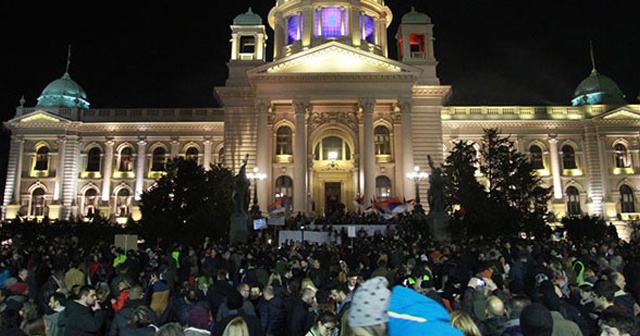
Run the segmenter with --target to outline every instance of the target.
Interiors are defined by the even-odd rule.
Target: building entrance
[[[325,213],[328,215],[332,214],[344,207],[341,201],[341,182],[325,182],[324,186],[325,192]]]

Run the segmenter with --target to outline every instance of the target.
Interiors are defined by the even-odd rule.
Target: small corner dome
[[[407,13],[402,16],[401,23],[404,24],[431,24],[431,18],[426,14],[419,12],[416,11],[414,7],[412,7],[410,12]]]
[[[617,84],[609,77],[599,73],[594,69],[589,77],[583,80],[578,86],[574,92],[574,97],[572,100],[572,105],[575,106],[601,104],[626,104],[625,96]]]
[[[38,106],[47,107],[58,107],[79,108],[88,109],[90,104],[87,99],[87,95],[81,86],[71,78],[67,71],[66,73],[60,78],[53,81],[47,85],[37,100],[38,100]]]
[[[252,12],[251,6],[247,12],[239,15],[234,18],[233,23],[235,25],[262,25],[262,18],[258,15]]]

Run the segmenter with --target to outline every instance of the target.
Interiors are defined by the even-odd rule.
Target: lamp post
[[[420,170],[419,166],[415,166],[413,171],[406,174],[407,178],[413,180],[415,184],[415,201],[416,205],[415,208],[420,211],[422,208],[420,201],[419,184],[419,182],[427,179],[428,178],[428,174],[424,172],[420,171]]]
[[[260,173],[258,167],[254,167],[252,172],[247,174],[247,178],[254,184],[254,188],[253,203],[250,211],[253,218],[261,218],[261,212],[258,203],[258,195],[257,191],[258,187],[258,182],[263,180],[267,177],[265,173]]]

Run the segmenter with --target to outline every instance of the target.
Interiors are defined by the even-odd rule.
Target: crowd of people
[[[146,243],[127,249],[114,245],[114,240],[83,241],[70,229],[51,234],[14,235],[0,245],[0,335],[245,335],[249,336],[492,335],[638,335],[637,321],[640,311],[640,244],[607,237],[598,241],[526,240],[490,235],[455,241],[435,241],[411,226],[398,223],[372,235],[359,235],[348,243],[273,242],[276,232],[271,228],[259,235],[251,235],[249,241],[232,245],[205,237],[201,243],[189,245],[177,243],[166,246]]]

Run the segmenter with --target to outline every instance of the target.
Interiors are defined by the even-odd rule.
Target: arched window
[[[340,137],[334,136],[328,136],[323,138],[321,142],[317,144],[314,153],[314,160],[328,160],[332,161],[341,160],[351,160],[351,150],[348,144],[343,141]]]
[[[84,216],[90,218],[92,218],[96,213],[96,211],[98,196],[96,189],[91,188],[86,191],[84,195]]]
[[[532,165],[533,169],[544,169],[542,149],[537,145],[533,145],[529,147],[530,157],[530,161]]]
[[[44,216],[45,212],[45,192],[43,188],[36,188],[32,193],[31,212],[31,216],[33,217],[40,216]]]
[[[275,184],[275,198],[282,198],[282,204],[285,209],[289,210],[293,209],[292,199],[293,193],[293,182],[291,178],[287,176],[281,176],[276,179]]]
[[[89,172],[99,172],[100,170],[101,156],[101,152],[100,148],[96,147],[92,147],[89,151],[87,155],[87,160],[86,171]]]
[[[391,146],[390,133],[388,128],[384,126],[377,126],[374,130],[375,154],[378,155],[391,155]]]
[[[119,190],[116,196],[116,215],[122,217],[126,216],[129,214],[129,210],[128,205],[129,205],[130,193],[128,189],[124,188],[121,188],[123,189]]]
[[[567,213],[570,215],[580,215],[581,213],[580,202],[580,197],[578,189],[574,187],[569,187],[566,189],[567,201]]]
[[[575,152],[573,147],[569,145],[564,145],[562,148],[562,157],[563,169],[575,169],[577,168],[575,156]]]
[[[185,155],[185,159],[188,160],[198,161],[198,149],[195,147],[189,147],[186,151]]]
[[[282,126],[277,129],[276,135],[276,155],[292,155],[292,129],[287,126]]]
[[[635,211],[635,202],[633,193],[632,189],[628,186],[626,185],[622,185],[619,190],[620,191],[621,199],[621,212],[626,213],[634,213]]]
[[[124,147],[120,152],[119,157],[119,161],[120,159],[118,170],[122,172],[129,172],[133,170],[133,151],[131,147]]]
[[[152,162],[151,171],[165,171],[166,159],[166,151],[163,147],[159,147],[155,149],[154,150],[152,156]]]
[[[615,164],[617,169],[618,168],[627,168],[630,166],[629,163],[627,150],[626,146],[620,143],[619,143],[614,146]]]
[[[384,200],[390,197],[391,197],[391,180],[386,176],[379,176],[377,177],[376,178],[376,198],[379,200]]]
[[[223,146],[219,151],[218,154],[218,164],[223,165],[225,165],[225,151]]]
[[[34,170],[39,171],[47,171],[48,169],[49,157],[49,148],[45,146],[41,146],[37,151],[36,156],[36,160]]]

